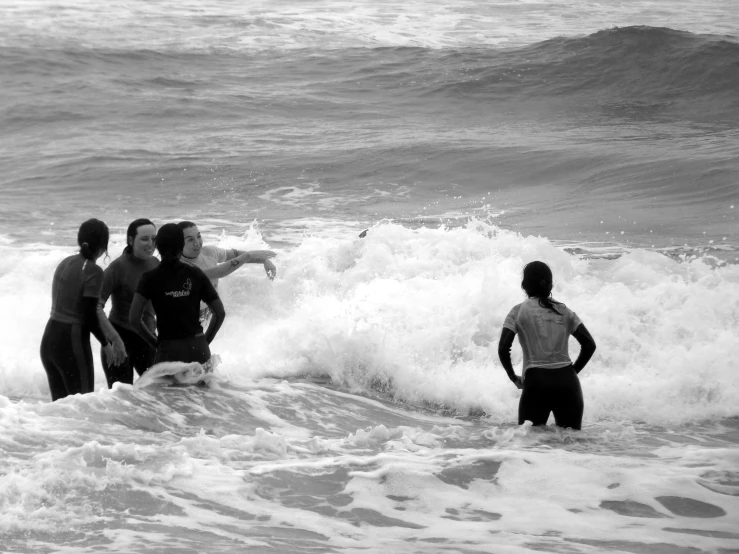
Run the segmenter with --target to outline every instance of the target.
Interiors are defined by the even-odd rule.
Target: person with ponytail
[[[155,351],[129,324],[129,313],[138,281],[144,273],[157,267],[160,261],[154,256],[156,233],[156,226],[148,219],[142,218],[135,220],[129,224],[126,235],[127,244],[121,256],[116,259],[105,269],[102,288],[98,305],[98,317],[105,334],[113,339],[113,354],[111,358],[101,355],[109,389],[116,382],[132,384],[134,368],[139,377],[154,363]],[[156,328],[156,321],[153,309],[149,303],[144,308],[143,323],[153,333]],[[112,298],[112,307],[107,318],[104,309],[109,298]]]
[[[553,278],[550,268],[544,262],[534,261],[524,266],[522,286],[529,299],[513,307],[505,319],[498,347],[498,356],[511,381],[523,391],[519,402],[518,419],[519,426],[529,420],[535,425],[545,425],[551,412],[558,426],[581,430],[584,405],[583,397],[578,375],[591,358],[596,348],[595,342],[589,332],[576,313],[551,297]],[[516,375],[512,365],[510,351],[517,333],[523,353],[523,368],[521,376]],[[568,341],[571,334],[581,345],[580,355],[573,364],[568,352]]]
[[[81,225],[78,232],[79,253],[65,258],[57,267],[52,280],[52,304],[50,318],[45,329],[40,348],[40,357],[47,375],[52,401],[74,394],[92,392],[94,385],[94,371],[90,337],[91,332],[103,347],[103,353],[107,356],[113,356],[112,346],[100,326],[97,315],[97,305],[103,279],[103,270],[95,264],[98,258],[107,253],[109,230],[105,223],[96,219],[89,219]]]
[[[154,363],[169,362],[198,362],[204,365],[211,357],[209,346],[225,319],[224,307],[212,283],[201,269],[191,266],[180,261],[185,242],[183,231],[176,224],[170,223],[162,226],[157,235],[156,245],[162,259],[158,267],[143,274],[137,286],[129,314],[129,324],[156,352]],[[157,319],[158,336],[141,322],[145,307],[150,300]],[[199,320],[201,299],[214,312],[207,328],[204,332]]]

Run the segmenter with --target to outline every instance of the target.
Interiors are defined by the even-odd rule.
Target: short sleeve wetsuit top
[[[124,253],[116,259],[105,269],[99,305],[104,306],[110,296],[112,300],[112,305],[109,316],[110,322],[116,326],[132,331],[129,322],[129,313],[134,294],[139,281],[142,275],[158,266],[159,260],[153,257],[146,259],[140,259],[130,253]],[[153,307],[147,302],[142,319],[144,324],[152,333],[156,328],[156,321]]]
[[[217,266],[218,264],[226,262],[228,253],[227,250],[213,246],[202,246],[199,256],[193,259],[182,257],[181,261],[193,266],[198,267],[202,270],[206,270]],[[211,282],[216,289],[218,285],[218,279],[211,279]]]
[[[66,258],[60,263],[55,272],[52,284],[52,305],[50,319],[62,323],[82,325],[88,325],[103,344],[107,343],[94,321],[86,321],[84,298],[98,298],[101,290],[103,278],[103,270],[92,261],[86,259],[80,255],[75,255]]]
[[[160,341],[186,339],[203,333],[199,318],[201,300],[207,303],[211,303],[219,298],[215,289],[201,269],[178,261],[162,263],[156,268],[143,274],[135,291],[151,301],[157,318],[158,337]]]
[[[227,261],[227,250],[213,246],[203,246],[198,257],[193,259],[182,257],[181,261],[192,266],[197,267],[204,271]],[[210,311],[205,303],[201,302],[200,309],[200,314],[201,322],[207,321],[210,315]],[[213,287],[217,289],[219,279],[210,279]]]
[[[578,326],[582,323],[576,313],[570,310],[563,304],[554,304],[559,314],[541,306],[538,298],[530,298],[524,302],[513,307],[506,318],[503,327],[517,333],[523,353],[523,372],[524,378],[527,370],[534,367],[543,368],[560,368],[572,364],[568,351],[569,336],[574,333]]]
[[[57,400],[71,394],[92,392],[94,384],[94,369],[89,336],[92,332],[101,344],[107,344],[107,340],[100,327],[95,310],[103,279],[103,271],[94,261],[85,259],[82,255],[77,254],[66,258],[57,266],[52,283],[52,304],[50,316],[42,339],[40,351],[42,363],[47,374],[52,400]]]
[[[98,305],[98,310],[103,311],[109,297],[113,302],[108,318],[124,344],[127,356],[123,363],[114,365],[111,360],[103,360],[103,366],[109,388],[116,382],[132,384],[134,368],[140,376],[152,365],[155,357],[155,350],[130,327],[129,314],[135,290],[142,275],[158,266],[159,260],[153,257],[141,259],[125,251],[121,256],[111,262],[104,272],[103,284]],[[156,317],[151,303],[147,302],[142,317],[143,324],[154,334],[156,327]]]

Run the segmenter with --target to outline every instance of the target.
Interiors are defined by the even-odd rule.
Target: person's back
[[[156,314],[159,338],[161,340],[181,339],[203,333],[199,318],[201,301],[210,302],[218,298],[209,280],[199,268],[177,261],[171,261],[143,274],[139,282],[137,290],[150,300]]]
[[[211,357],[209,346],[225,318],[225,310],[216,290],[203,271],[180,261],[184,245],[184,233],[178,226],[170,223],[163,226],[158,232],[157,247],[162,259],[158,267],[143,274],[137,286],[129,315],[129,322],[133,329],[156,350],[155,364],[162,362],[198,362],[204,365]],[[147,301],[151,302],[157,317],[158,337],[142,324],[141,318]],[[199,319],[201,299],[214,313],[204,333]]]
[[[553,368],[564,367],[571,364],[568,349],[569,338],[581,323],[579,317],[562,303],[557,303],[555,307],[556,311],[541,305],[538,298],[530,298],[524,302],[514,307],[508,315],[503,326],[518,334],[524,357],[523,374],[531,367]]]
[[[535,261],[525,265],[521,286],[529,298],[524,302],[513,307],[505,319],[498,346],[498,354],[503,367],[511,380],[523,392],[520,399],[518,419],[519,425],[529,420],[535,425],[545,425],[551,412],[558,426],[581,429],[584,405],[583,396],[578,374],[588,362],[595,350],[595,342],[577,315],[560,302],[552,299],[553,277],[550,268],[542,262]],[[524,358],[522,377],[516,376],[511,360],[510,351],[515,335],[518,335]],[[581,344],[581,350],[577,360],[572,364],[568,351],[568,342],[571,334]]]
[[[103,270],[93,262],[76,253],[64,259],[56,269],[52,283],[52,305],[50,318],[55,321],[71,324],[85,324],[84,303],[84,297],[98,297],[102,281]]]
[[[81,252],[61,260],[55,271],[52,282],[52,303],[51,312],[40,344],[40,358],[47,376],[52,401],[72,394],[92,392],[94,383],[94,369],[89,335],[93,333],[103,347],[103,352],[108,355],[112,354],[112,346],[100,327],[96,312],[104,271],[96,264],[96,260],[107,251],[109,232],[104,222],[93,218],[86,221],[79,228],[77,240]]]

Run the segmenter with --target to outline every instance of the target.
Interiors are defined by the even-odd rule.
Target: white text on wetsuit
[[[192,288],[192,282],[188,277],[183,284],[183,290],[177,291],[170,291],[164,292],[165,296],[171,296],[176,298],[181,297],[189,296]]]

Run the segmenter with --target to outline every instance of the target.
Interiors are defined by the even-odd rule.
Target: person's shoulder
[[[142,273],[141,278],[141,279],[146,278],[144,277],[149,278],[155,275],[156,275],[160,268],[159,264],[156,265],[148,268]]]
[[[71,257],[66,257],[60,261],[57,265],[56,270],[57,272],[62,270],[67,266],[69,265]]]
[[[211,245],[207,245],[203,247],[201,255],[205,254],[209,259],[213,260],[217,263],[221,263],[227,261],[228,255],[228,250],[217,246]]]
[[[580,319],[576,312],[563,303],[558,306],[561,310],[563,313],[576,320],[579,321]]]
[[[106,273],[119,271],[125,262],[126,253],[122,253],[121,255],[111,261],[105,269]]]
[[[160,262],[158,258],[153,257],[149,258],[145,261],[145,271],[149,271],[155,269],[159,266]]]
[[[196,276],[197,278],[208,279],[208,278],[204,272],[200,267],[193,265],[185,264],[186,270],[189,274]]]
[[[555,304],[555,306],[561,313],[566,314],[574,314],[574,311],[569,308],[566,304],[562,302],[559,302]]]
[[[217,246],[213,245],[204,245],[201,250],[201,256],[204,252],[205,253],[211,256],[215,256],[216,255],[220,252],[224,252],[225,250]]]
[[[87,263],[83,263],[83,274],[87,280],[90,278],[103,280],[104,275],[104,271],[102,267],[98,265],[93,261],[87,259]]]
[[[76,264],[82,266],[85,260],[81,255],[77,254],[73,254],[66,257],[60,262],[59,266],[70,266]]]
[[[508,315],[514,317],[520,312],[521,308],[524,304],[525,303],[519,303],[512,307],[509,311]]]

